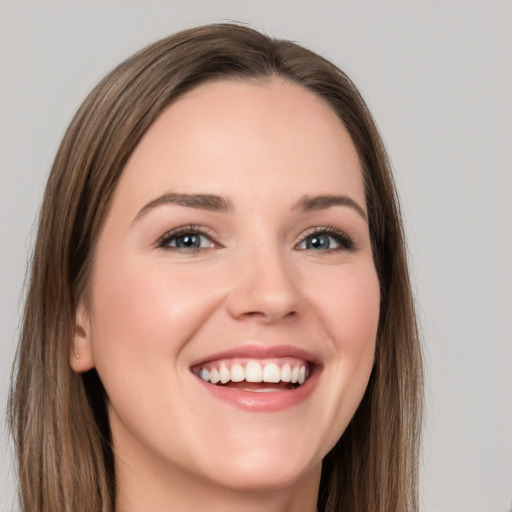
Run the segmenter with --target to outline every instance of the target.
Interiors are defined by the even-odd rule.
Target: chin
[[[313,444],[302,437],[296,439],[292,432],[282,432],[277,431],[267,432],[263,437],[260,431],[255,431],[253,436],[249,435],[239,437],[244,437],[245,444],[237,443],[232,436],[229,445],[212,450],[208,450],[209,456],[203,469],[209,479],[224,487],[242,491],[279,491],[294,486],[307,476],[309,478],[317,471],[319,479],[324,454],[319,452],[328,447],[318,447],[314,449]]]
[[[242,459],[215,473],[212,478],[217,484],[235,491],[248,492],[270,492],[279,491],[296,486],[303,480],[308,479],[317,472],[319,480],[321,469],[321,460],[306,466],[298,466],[293,459],[282,458],[278,461],[273,457],[258,457],[254,459]]]

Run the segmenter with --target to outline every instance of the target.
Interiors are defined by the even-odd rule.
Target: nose
[[[231,280],[232,284],[227,303],[229,312],[232,317],[238,319],[253,319],[263,323],[273,323],[282,319],[296,317],[300,312],[300,298],[298,277],[289,261],[276,249],[271,251],[266,250],[252,251],[248,257],[240,257],[231,270]]]

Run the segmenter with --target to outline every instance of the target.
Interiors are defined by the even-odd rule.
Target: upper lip
[[[255,344],[247,344],[223,351],[215,353],[192,362],[189,366],[194,367],[210,362],[223,359],[237,358],[260,359],[267,359],[285,357],[294,357],[305,361],[315,366],[319,364],[318,358],[310,352],[292,345],[276,345],[272,346]]]

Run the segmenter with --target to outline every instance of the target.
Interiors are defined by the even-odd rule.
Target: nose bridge
[[[262,321],[271,322],[286,317],[290,317],[297,314],[299,309],[299,291],[293,265],[283,249],[276,243],[252,244],[240,253],[234,266],[232,278],[232,287],[229,300],[230,313],[235,317],[254,317]]]

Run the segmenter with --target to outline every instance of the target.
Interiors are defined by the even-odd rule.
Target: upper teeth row
[[[276,363],[267,363],[262,367],[257,361],[250,361],[244,366],[235,362],[229,369],[223,362],[219,369],[215,368],[208,369],[202,368],[199,372],[199,377],[206,382],[210,382],[214,384],[219,382],[224,384],[230,381],[235,382],[262,382],[277,383],[281,381],[302,384],[304,383],[308,375],[308,371],[306,365],[301,365],[292,367],[287,363],[280,368]]]

